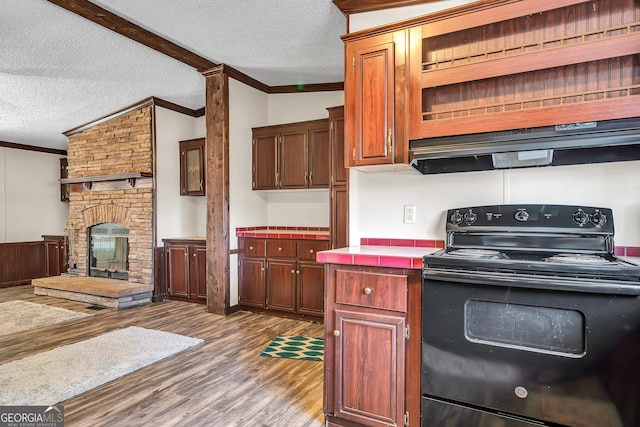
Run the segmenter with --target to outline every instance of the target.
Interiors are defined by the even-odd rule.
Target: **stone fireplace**
[[[153,230],[154,193],[153,188],[153,136],[152,105],[146,104],[130,110],[93,126],[68,132],[69,141],[68,154],[68,179],[72,185],[69,200],[69,221],[75,234],[75,253],[70,255],[75,260],[79,276],[89,276],[92,266],[97,267],[98,259],[90,248],[90,231],[92,227],[105,228],[104,224],[112,224],[128,230],[127,249],[126,269],[128,281],[148,285],[152,284],[154,235]],[[118,253],[122,255],[122,246]]]

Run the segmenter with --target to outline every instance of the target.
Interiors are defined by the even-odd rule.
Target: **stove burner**
[[[507,256],[496,250],[482,249],[458,249],[447,253],[447,255],[461,257],[471,258],[490,259],[504,258]]]
[[[584,254],[558,254],[544,259],[544,261],[549,262],[556,262],[570,264],[608,264],[611,262],[603,257],[598,255]]]

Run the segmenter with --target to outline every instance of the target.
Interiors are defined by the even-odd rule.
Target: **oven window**
[[[581,312],[574,310],[525,305],[477,300],[468,300],[465,305],[465,335],[469,341],[530,351],[574,357],[581,357],[585,351],[584,317]]]

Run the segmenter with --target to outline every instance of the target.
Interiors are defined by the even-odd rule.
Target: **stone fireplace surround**
[[[88,182],[72,184],[69,200],[69,220],[75,232],[75,253],[70,255],[76,260],[79,276],[88,276],[88,228],[101,223],[111,222],[129,228],[129,282],[152,285],[153,257],[153,221],[154,197],[152,172],[153,150],[153,124],[152,105],[141,105],[140,107],[81,131],[70,131],[66,134],[69,138],[68,158],[68,178],[73,180],[84,179]],[[142,174],[143,176],[133,180],[121,177],[128,174]]]

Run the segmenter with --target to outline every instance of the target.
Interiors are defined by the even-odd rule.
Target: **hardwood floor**
[[[203,339],[204,343],[63,402],[66,426],[231,426],[291,426],[323,426],[322,404],[323,364],[319,362],[261,357],[260,353],[277,334],[323,337],[323,325],[244,312],[225,317],[208,313],[204,305],[175,301],[161,302],[123,310],[90,310],[88,304],[34,295],[32,285],[0,289],[0,302],[19,299],[94,314],[86,318],[25,332],[0,337],[0,364],[54,348],[96,336],[109,331],[133,325],[176,333]]]

